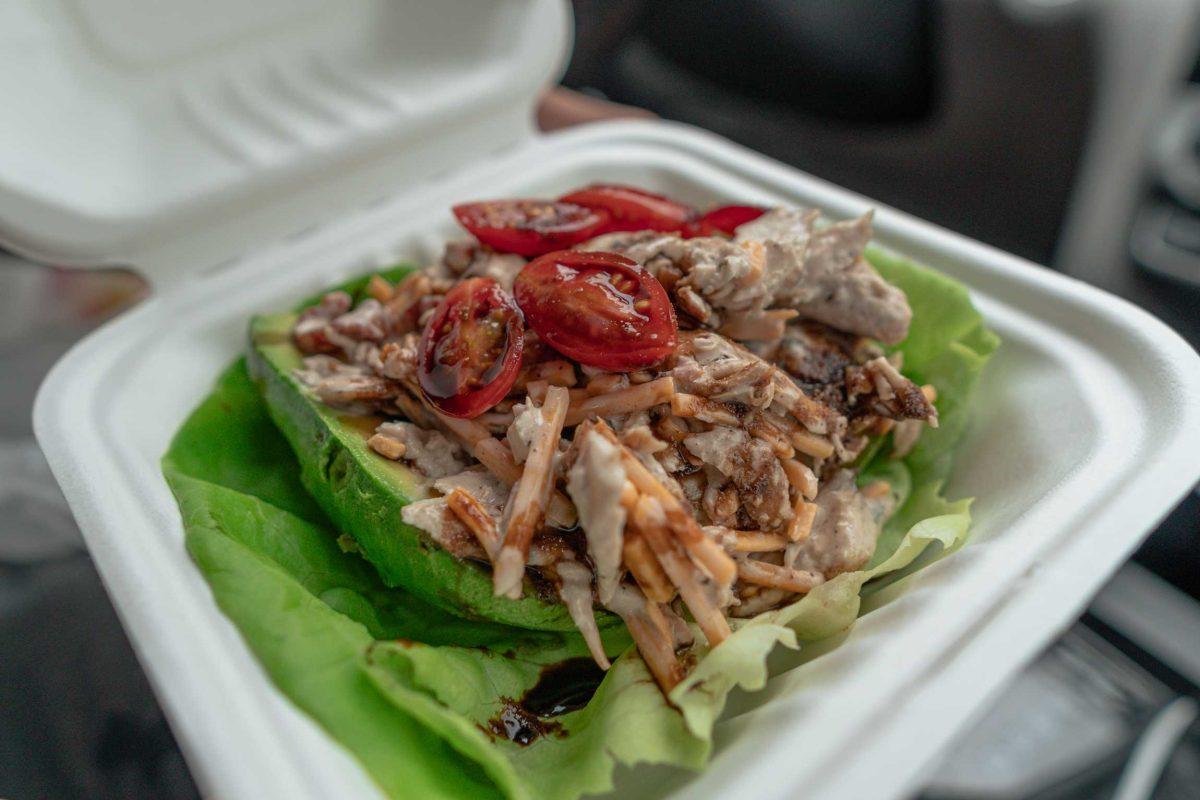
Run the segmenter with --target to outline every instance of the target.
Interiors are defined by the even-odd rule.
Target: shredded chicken
[[[822,322],[843,331],[869,336],[888,344],[898,343],[906,337],[911,317],[911,310],[902,291],[886,282],[865,259],[863,253],[871,237],[872,213],[868,213],[857,219],[817,226],[818,215],[778,208],[737,229],[737,241],[762,241],[766,251],[766,271],[771,277],[775,304],[798,310],[801,317]]]
[[[322,402],[352,412],[368,412],[388,399],[396,391],[389,381],[373,373],[368,366],[347,363],[328,355],[314,355],[305,359],[302,367],[295,371],[296,378]]]
[[[599,665],[609,668],[596,619],[597,607],[621,616],[657,683],[668,692],[687,672],[677,653],[700,635],[715,648],[730,635],[729,617],[749,617],[787,603],[831,578],[867,565],[896,498],[885,483],[858,488],[851,462],[873,440],[890,433],[893,458],[911,452],[924,428],[937,426],[936,389],[918,386],[902,374],[900,354],[882,349],[905,338],[911,314],[903,293],[885,282],[862,256],[871,232],[871,216],[825,224],[812,209],[775,209],[727,236],[695,237],[649,231],[606,233],[579,248],[621,253],[643,264],[665,287],[680,320],[678,349],[659,365],[623,374],[573,362],[527,329],[519,371],[508,395],[472,419],[448,416],[423,396],[418,381],[420,331],[448,290],[465,277],[492,277],[508,290],[526,260],[471,241],[449,243],[437,264],[392,283],[376,276],[357,306],[345,292],[333,292],[299,315],[292,331],[304,359],[294,376],[313,398],[347,412],[387,416],[367,441],[379,456],[406,464],[423,481],[428,497],[405,505],[400,517],[455,557],[490,566],[497,596],[520,598],[528,571],[554,587]]]
[[[573,620],[583,636],[594,659],[601,668],[607,670],[611,665],[604,651],[593,610],[592,573],[586,566],[572,559],[562,559],[553,566],[560,580],[560,594]]]
[[[779,368],[719,334],[704,332],[683,337],[672,373],[678,389],[713,400],[739,404],[746,407],[774,411],[781,415],[789,415],[811,433],[830,436],[834,449],[846,427],[846,419],[836,410],[808,396]]]
[[[619,448],[589,427],[576,435],[577,457],[567,476],[567,492],[575,504],[581,525],[586,535],[589,555],[596,573],[599,600],[603,603],[610,602],[620,582],[626,512],[620,501],[626,481]]]
[[[867,401],[858,400],[860,404],[880,415],[893,419],[915,419],[927,421],[931,427],[937,427],[937,414],[934,406],[921,389],[897,370],[887,358],[880,356],[869,361],[860,368],[853,368],[849,378],[851,397],[857,401],[860,388]]]
[[[457,488],[467,492],[499,519],[500,511],[508,497],[509,489],[490,472],[475,465],[461,472],[437,479],[433,483],[433,488],[445,495],[447,495]]]
[[[726,239],[708,237],[685,239],[673,234],[637,235],[614,233],[600,236],[582,245],[581,250],[619,252],[640,263],[669,286],[676,303],[693,318],[710,328],[719,328],[723,320],[762,312],[771,301],[769,286],[763,279],[763,263],[754,252]]]
[[[680,390],[703,397],[724,402],[737,402],[750,407],[768,408],[774,399],[775,373],[772,365],[718,334],[706,332],[686,336],[678,353],[672,373]]]
[[[327,294],[316,304],[301,313],[293,329],[293,336],[300,349],[307,353],[335,352],[339,347],[330,336],[333,321],[350,310],[353,302],[349,294],[343,291],[336,291]]]
[[[379,342],[386,336],[390,326],[383,305],[377,300],[370,298],[364,300],[355,308],[337,317],[332,323],[332,329],[342,336],[358,342]]]
[[[820,216],[818,211],[805,207],[779,207],[771,210],[754,220],[739,226],[735,232],[735,241],[741,242],[752,241],[802,245],[807,242],[810,233]]]
[[[506,290],[511,290],[516,275],[527,262],[518,255],[498,253],[485,246],[471,240],[452,241],[447,244],[442,259],[432,270],[432,274],[441,279],[459,280],[471,277],[485,277],[494,279]]]
[[[883,520],[890,512],[890,498],[881,499],[873,504],[855,485],[854,473],[848,470],[840,470],[826,480],[816,498],[815,504],[817,508],[811,532],[804,540],[788,547],[784,559],[786,565],[796,569],[820,574],[829,579],[839,574],[860,569],[866,565],[873,554]]]
[[[750,320],[762,320],[768,309],[780,308],[798,312],[800,316],[892,344],[905,339],[912,312],[902,291],[886,282],[862,255],[871,237],[871,212],[857,219],[819,226],[819,214],[807,209],[776,209],[739,228],[735,240],[708,237],[685,239],[673,234],[627,233],[604,234],[580,246],[584,250],[618,252],[639,262],[666,284],[680,308],[706,327],[719,328],[725,320],[738,319],[743,326]]]
[[[715,427],[709,431],[693,434],[684,440],[685,447],[706,463],[715,467],[736,486],[741,504],[748,515],[762,530],[776,529],[792,516],[788,479],[777,458],[766,443],[747,434],[744,430],[726,427]]]
[[[788,326],[781,340],[778,357],[780,364],[805,394],[854,420],[859,429],[865,429],[876,420],[921,420],[936,428],[938,415],[933,404],[925,395],[923,390],[898,371],[889,358],[867,340],[845,334],[818,323],[807,322]]]

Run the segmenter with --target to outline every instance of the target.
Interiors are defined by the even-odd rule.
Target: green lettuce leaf
[[[768,678],[767,655],[778,645],[799,648],[844,633],[858,617],[864,595],[962,544],[967,534],[969,501],[948,502],[939,492],[951,466],[952,450],[967,423],[969,399],[980,371],[997,343],[960,284],[874,247],[867,255],[887,279],[904,289],[915,311],[911,334],[901,346],[907,375],[938,386],[939,430],[924,432],[918,446],[903,460],[891,459],[888,441],[878,442],[860,461],[861,481],[887,479],[899,504],[867,569],[837,577],[791,605],[738,624],[732,637],[711,653],[700,652],[697,666],[666,702],[621,627],[604,631],[606,652],[618,657],[587,706],[552,718],[543,734],[524,747],[492,732],[498,714],[537,683],[545,667],[587,654],[582,640],[574,633],[536,632],[456,617],[398,589],[384,587],[375,570],[356,553],[339,545],[339,534],[302,487],[294,455],[272,423],[242,361],[231,366],[177,434],[163,461],[164,473],[180,505],[188,550],[206,578],[221,609],[232,620],[274,684],[359,760],[389,797],[499,797],[565,800],[609,790],[616,764],[658,763],[699,770],[710,755],[712,729],[733,689],[760,690]],[[366,283],[363,278],[346,288],[357,294]]]

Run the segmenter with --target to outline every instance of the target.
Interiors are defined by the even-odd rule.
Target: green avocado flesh
[[[301,363],[302,355],[292,342],[290,332],[296,318],[294,312],[256,317],[252,320],[247,360],[249,371],[264,397],[271,417],[300,460],[302,483],[338,528],[354,538],[363,556],[375,566],[386,584],[403,588],[460,617],[490,620],[527,629],[561,631],[576,629],[564,605],[537,599],[527,581],[524,597],[519,600],[493,597],[491,573],[479,565],[454,558],[418,529],[401,521],[401,509],[409,502],[431,496],[422,479],[402,464],[378,456],[366,444],[381,418],[348,415],[309,397],[292,373]]]

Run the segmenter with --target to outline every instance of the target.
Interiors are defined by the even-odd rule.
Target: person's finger
[[[537,109],[537,126],[544,131],[550,131],[579,124],[612,119],[647,119],[657,117],[651,112],[641,108],[616,103],[593,97],[559,86],[546,91],[542,96]]]

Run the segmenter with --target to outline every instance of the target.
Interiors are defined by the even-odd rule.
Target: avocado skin
[[[519,600],[493,597],[491,574],[479,565],[456,559],[416,528],[401,521],[401,508],[409,502],[429,496],[409,468],[376,455],[365,443],[374,427],[309,398],[291,373],[303,360],[289,335],[297,315],[288,313],[254,317],[251,323],[247,361],[249,372],[263,395],[271,418],[290,444],[300,462],[302,483],[339,530],[350,534],[387,585],[401,587],[455,615],[471,619],[484,619],[526,629],[573,632],[576,628],[564,606],[533,597],[527,580],[525,596]],[[597,617],[602,626],[615,620],[603,612]]]

